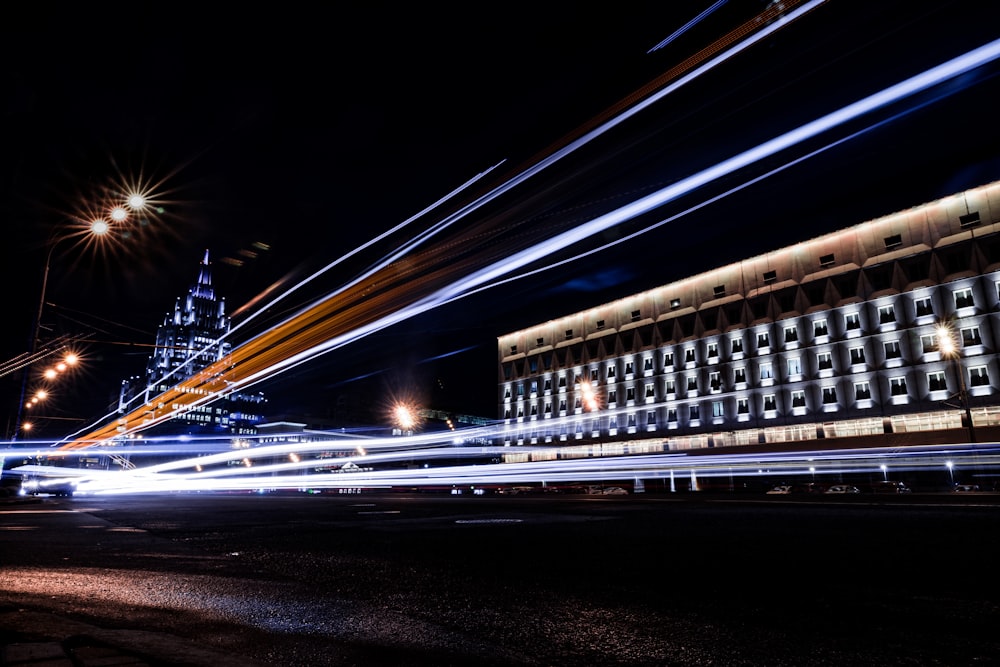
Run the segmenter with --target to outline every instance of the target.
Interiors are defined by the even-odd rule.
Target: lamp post
[[[969,398],[965,380],[965,372],[960,360],[960,352],[952,329],[946,325],[939,325],[937,329],[938,345],[942,357],[950,359],[954,365],[959,384],[959,391],[957,395],[959,399],[959,406],[963,411],[963,420],[968,432],[969,443],[976,442]]]

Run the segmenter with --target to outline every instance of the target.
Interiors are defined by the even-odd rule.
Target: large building
[[[829,447],[985,440],[1000,437],[1000,370],[997,353],[1000,342],[1000,183],[994,183],[697,275],[499,337],[499,416],[503,424],[502,444],[578,447],[568,455],[671,451],[715,447],[816,445],[820,439]],[[524,458],[511,449],[510,461]]]
[[[184,296],[178,298],[158,329],[153,354],[149,357],[145,375],[123,381],[119,399],[118,412],[125,415],[137,405],[145,403],[225,357],[231,350],[231,343],[226,339],[232,322],[225,312],[225,299],[217,296],[213,288],[208,249],[200,265],[197,279]],[[254,435],[256,424],[261,423],[265,399],[261,393],[234,393],[221,400],[183,412],[154,431],[191,434],[209,432],[237,435]]]

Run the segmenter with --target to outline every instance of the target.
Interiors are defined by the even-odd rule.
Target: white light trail
[[[707,17],[720,7],[725,4],[727,0],[717,0],[715,3],[703,11],[669,36],[647,51],[647,54],[658,50],[666,46],[682,35]]]

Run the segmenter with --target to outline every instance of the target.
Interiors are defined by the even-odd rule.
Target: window
[[[573,330],[568,328],[565,332],[565,338],[568,339],[572,339],[573,337]]]
[[[544,384],[543,389],[546,393],[551,392],[552,385],[551,382],[551,378],[547,378],[544,380]]]
[[[605,327],[605,320],[601,319],[596,321],[596,327],[599,331]]]
[[[929,391],[942,391],[947,390],[947,385],[944,373],[940,371],[927,372],[928,387]]]
[[[676,309],[680,307],[681,303],[679,299],[675,298],[670,300],[670,305],[671,309]]]
[[[989,380],[988,371],[986,366],[969,367],[970,381],[970,386],[984,386],[989,385]]]
[[[647,426],[656,426],[656,412],[652,410],[647,412]]]
[[[652,357],[646,357],[644,360],[644,372],[649,372],[653,370],[653,361]]]
[[[567,403],[565,399],[561,399],[559,404],[559,408],[560,412],[565,413],[567,408]]]
[[[769,284],[775,282],[777,277],[776,271],[770,270],[763,273],[762,277],[765,284]]]
[[[722,401],[716,401],[712,403],[712,416],[716,418],[725,417],[724,409],[724,405]]]
[[[771,363],[767,362],[760,365],[760,379],[762,380],[773,379],[773,368]]]
[[[685,350],[685,363],[691,363],[695,362],[695,351],[692,347]]]
[[[607,368],[607,377],[610,381],[616,377],[616,364],[609,364]]]
[[[510,353],[512,354],[516,354],[517,352],[517,345],[513,345],[511,346],[510,347]]]
[[[831,253],[831,254],[824,255],[819,258],[820,266],[824,268],[831,266],[835,263],[835,255]]]
[[[824,387],[822,391],[823,395],[823,404],[831,404],[836,403],[837,399],[836,394],[836,387]]]
[[[535,417],[533,416],[537,416],[537,405],[533,404],[532,404],[530,408],[530,416]]]
[[[731,342],[732,348],[732,353],[736,354],[743,352],[743,340],[740,338],[733,338]]]
[[[769,334],[765,332],[766,333],[759,333],[757,336],[757,345],[758,349],[765,348],[769,348]]]
[[[982,342],[978,326],[974,327],[962,328],[961,331],[963,346],[981,345]]]
[[[700,417],[699,405],[690,405],[689,408],[689,420],[693,422],[694,421],[699,421]]]
[[[902,244],[901,234],[896,234],[884,238],[884,241],[886,249],[889,250],[900,247]]]
[[[709,375],[709,379],[710,389],[713,393],[717,393],[721,391],[721,372],[711,372]]]
[[[816,320],[813,323],[814,333],[814,337],[820,337],[828,335],[828,329],[826,319]]]
[[[627,362],[625,366],[625,370],[626,376],[630,376],[633,375],[634,371],[634,362],[629,361],[631,362]]]
[[[718,358],[718,343],[709,343],[707,347],[707,356],[710,358]]]
[[[784,339],[786,343],[795,342],[798,340],[797,332],[797,328],[794,326],[789,326],[784,328]]]
[[[628,387],[626,391],[626,401],[635,401],[635,387]]]
[[[773,394],[768,394],[763,397],[763,407],[765,411],[776,411],[776,396]]]
[[[531,395],[537,395],[537,390],[538,386],[536,380],[532,380],[530,384],[530,391]]]
[[[536,339],[536,346],[541,348],[544,344],[544,339],[540,337]]]
[[[675,386],[675,381],[672,379],[666,381],[665,388],[666,393],[669,395],[675,394],[676,391]]]
[[[805,392],[800,390],[795,391],[791,392],[791,404],[793,408],[805,408]]]
[[[609,405],[617,404],[617,391],[613,389],[608,391],[608,401]]]
[[[630,413],[627,417],[627,428],[635,428],[636,424],[636,417],[634,413]]]
[[[664,361],[664,368],[671,368],[674,364],[674,356],[672,352],[665,352],[663,357]]]
[[[745,384],[746,380],[745,369],[741,367],[734,370],[734,382],[737,384]]]
[[[878,315],[880,324],[885,324],[895,322],[895,314],[893,305],[883,306],[878,308]]]
[[[799,357],[788,358],[787,362],[788,376],[796,376],[801,375],[801,362]]]
[[[633,310],[631,313],[631,321],[634,322],[638,321],[641,317],[641,314],[639,310]]]
[[[935,334],[926,334],[920,336],[920,340],[923,353],[933,352],[938,350],[937,342]]]
[[[915,300],[915,312],[918,317],[923,316],[933,315],[933,309],[931,299],[928,297],[924,297]]]
[[[726,290],[724,285],[714,286],[713,290],[714,296],[718,298],[724,297],[726,294]]]
[[[667,418],[668,422],[675,423],[677,422],[677,411],[674,407],[667,410]]]
[[[599,380],[599,373],[598,369],[591,369],[590,374],[590,381],[592,385],[598,384]],[[608,370],[609,373],[609,377],[613,377],[613,372],[610,366]]]
[[[748,414],[749,411],[748,406],[748,399],[744,398],[737,399],[737,414]]]
[[[850,359],[852,365],[859,365],[865,363],[865,356],[864,347],[855,347],[850,349]]]
[[[697,392],[697,376],[689,376],[687,379],[687,390],[690,392]]]
[[[894,378],[890,378],[889,382],[890,390],[890,395],[895,396],[907,395],[907,390],[905,377],[896,377]]]
[[[858,382],[854,384],[855,396],[855,400],[866,400],[871,398],[871,395],[869,382],[864,381],[862,382]],[[824,391],[824,402],[834,402],[832,401],[826,401],[825,390]]]
[[[957,308],[963,308],[970,307],[974,305],[973,293],[971,288],[966,288],[954,291],[955,307]]]
[[[981,221],[979,211],[972,211],[959,217],[960,225],[962,229],[979,225]]]
[[[819,370],[827,370],[832,369],[832,358],[830,353],[827,352],[823,353],[817,353],[817,365]]]
[[[892,340],[890,341],[886,341],[882,344],[884,345],[885,356],[886,360],[891,359],[900,358],[901,356],[900,348],[898,340]]]
[[[846,315],[845,316],[845,329],[849,331],[851,330],[855,330],[860,328],[860,319],[858,313],[851,313]]]
[[[653,399],[655,396],[655,387],[653,383],[647,383],[645,386],[645,399]]]

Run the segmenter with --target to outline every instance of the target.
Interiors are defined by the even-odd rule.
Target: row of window
[[[926,374],[927,388],[929,392],[944,392],[948,390],[945,374],[941,371],[931,371]],[[889,396],[893,397],[908,396],[907,376],[888,377]],[[989,385],[990,381],[987,366],[978,366],[969,369],[970,383],[972,387]],[[869,381],[853,382],[853,397],[855,401],[866,401],[872,399],[871,385]],[[838,387],[834,385],[820,387],[820,400],[823,406],[837,405],[838,401]],[[788,409],[807,408],[806,390],[790,390],[788,394]],[[761,405],[766,417],[778,410],[778,393],[761,395]],[[748,415],[750,411],[750,397],[738,397],[736,401],[736,415]],[[509,407],[505,410],[504,419],[525,418],[525,406],[519,404],[515,410]],[[724,401],[719,400],[711,402],[711,415],[716,418],[725,416]],[[693,403],[687,406],[690,420],[699,420],[701,404]],[[546,402],[541,408],[544,417],[551,417],[553,413],[553,402]],[[558,413],[563,416],[567,413],[567,398],[561,398],[558,404]],[[537,417],[540,405],[532,403],[528,408],[528,416]],[[667,407],[668,421],[676,421],[676,407]],[[574,405],[575,410],[579,412],[584,408],[582,398],[576,397]],[[633,390],[629,390],[628,402],[634,400]],[[614,407],[616,401],[609,398],[608,407]],[[656,412],[652,409],[650,415]]]
[[[963,287],[952,291],[952,295],[955,311],[976,306],[972,287]],[[921,296],[913,299],[915,317],[920,318],[936,315],[931,296]],[[877,322],[879,326],[897,323],[897,304],[887,304],[877,306]],[[861,313],[856,311],[843,314],[843,333],[860,330],[862,326]],[[813,339],[819,339],[829,336],[829,326],[826,317],[813,320]],[[784,327],[782,334],[785,344],[799,341],[799,328],[793,324]],[[770,347],[771,343],[769,332],[757,333],[757,349]],[[743,352],[743,342],[741,338],[733,338],[733,354]],[[536,347],[543,347],[546,343],[542,336],[535,339]],[[564,336],[568,340],[575,336],[574,329],[567,329]],[[518,351],[517,344],[510,346],[510,353],[515,355]],[[598,320],[597,330],[604,329],[604,320]],[[632,313],[632,321],[638,321],[638,310]],[[1000,299],[1000,281],[995,282],[997,293]],[[713,352],[709,350],[709,358]]]

